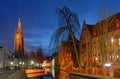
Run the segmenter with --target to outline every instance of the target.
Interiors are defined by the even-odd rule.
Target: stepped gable
[[[86,24],[87,27],[91,36],[93,36],[93,31],[94,25],[92,25]]]

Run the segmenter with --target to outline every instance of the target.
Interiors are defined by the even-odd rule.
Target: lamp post
[[[11,68],[12,70],[14,63],[13,62],[10,62]]]
[[[30,63],[31,63],[32,67],[33,70],[34,63],[33,59]]]

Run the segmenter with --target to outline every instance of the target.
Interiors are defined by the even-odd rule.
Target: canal
[[[99,79],[101,78],[94,78],[86,76],[76,75],[69,75],[69,77],[66,76],[68,75],[63,74],[63,76],[61,76],[60,78],[60,74],[56,74],[54,78],[51,76],[53,75],[48,74],[50,75],[46,75],[32,78],[27,78],[29,79],[63,79],[63,77],[64,76],[65,79]],[[65,78],[65,77],[66,77],[67,78]]]
[[[57,79],[59,78],[54,78],[50,75],[46,75],[44,76],[32,78],[28,78],[31,79]],[[90,78],[82,77],[78,76],[80,77],[73,77],[68,79],[98,79],[96,78]],[[60,77],[59,79],[61,79]]]
[[[38,69],[40,70],[35,69],[37,70],[33,69],[33,71],[31,70],[27,70],[26,73],[28,72],[28,74],[32,72],[35,74],[32,75],[37,75],[38,74],[39,75],[37,78],[36,76],[33,78],[26,78],[29,79],[98,79],[98,78],[86,76],[84,75],[80,75],[72,73],[70,75],[70,71],[69,70],[59,69],[59,67],[55,67],[54,63],[54,59],[51,63],[50,70],[51,70],[49,74],[47,75],[42,74],[42,75],[41,77],[39,74],[46,72],[44,70],[46,69]],[[40,73],[38,73],[38,72],[39,72]]]

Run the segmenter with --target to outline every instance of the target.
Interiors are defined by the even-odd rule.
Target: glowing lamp
[[[111,63],[105,63],[105,67],[110,67],[111,65]]]

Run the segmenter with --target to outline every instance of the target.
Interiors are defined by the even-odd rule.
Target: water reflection
[[[63,79],[97,79],[99,78],[90,78],[81,76],[77,76],[73,75],[68,77],[65,76],[67,75],[63,74],[64,75],[60,76],[60,74],[56,74],[55,77],[55,78],[52,77],[52,75],[46,75],[33,78],[26,78],[28,79],[62,79],[64,78],[62,76],[66,77],[66,78]]]
[[[55,79],[51,76],[53,75],[47,75],[38,77],[32,78],[28,78],[31,79]]]
[[[44,78],[42,79],[55,79],[51,76],[53,75],[47,75],[42,77]]]

